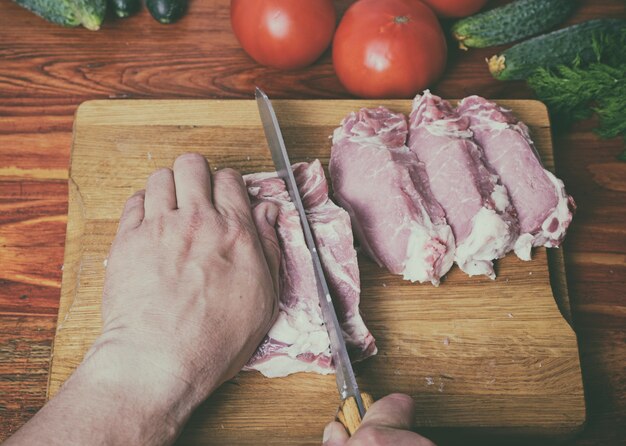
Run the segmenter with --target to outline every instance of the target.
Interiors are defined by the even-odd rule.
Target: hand
[[[277,316],[279,249],[274,227],[278,209],[270,204],[258,205],[252,213],[241,175],[226,168],[211,176],[206,160],[199,155],[189,154],[177,158],[172,169],[161,169],[150,176],[145,190],[133,195],[126,203],[108,259],[102,306],[103,330],[82,363],[53,398],[5,444],[15,445],[151,444],[168,445],[174,441],[192,410],[218,386],[238,372],[251,356]]]
[[[323,446],[436,446],[431,441],[411,431],[414,415],[414,401],[408,395],[400,394],[391,394],[375,402],[365,415],[361,424],[351,439],[341,423],[333,422],[327,425],[324,431]]]
[[[138,192],[127,201],[108,259],[102,304],[103,332],[90,353],[102,364],[106,362],[125,373],[138,377],[151,400],[162,400],[167,404],[181,404],[180,398],[191,399],[191,406],[199,404],[219,385],[236,374],[250,357],[272,325],[278,311],[278,273],[280,253],[274,227],[278,209],[269,203],[257,206],[252,214],[245,185],[240,174],[230,169],[219,170],[212,177],[204,156],[188,154],[176,158],[173,169],[159,169],[149,177],[145,191]]]

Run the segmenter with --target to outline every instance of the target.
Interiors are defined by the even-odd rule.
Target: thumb
[[[278,296],[279,293],[279,275],[280,259],[281,253],[276,231],[275,227],[279,211],[278,207],[274,203],[264,202],[254,207],[252,212],[253,218],[262,247],[265,258],[268,265],[273,282],[275,291]]]
[[[348,440],[349,440],[349,436],[342,424],[335,421],[330,423],[325,427],[323,435],[323,441],[322,446],[341,446],[346,445]]]
[[[374,403],[367,412],[364,417],[359,429],[367,425],[381,427],[405,430],[411,430],[414,418],[415,406],[413,399],[408,395],[396,393],[388,395]]]

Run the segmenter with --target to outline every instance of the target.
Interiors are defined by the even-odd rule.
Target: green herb
[[[546,103],[557,123],[568,125],[577,120],[587,118],[594,112],[598,115],[600,126],[594,131],[603,138],[611,138],[621,135],[626,143],[626,29],[621,34],[594,36],[593,47],[595,56],[592,62],[584,63],[579,57],[569,65],[561,65],[552,69],[538,68],[528,80],[528,84],[536,93],[539,99]],[[617,158],[626,162],[626,149]]]

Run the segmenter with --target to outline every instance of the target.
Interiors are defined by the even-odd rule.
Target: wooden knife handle
[[[361,423],[361,419],[356,401],[354,397],[349,397],[348,399],[344,400],[339,408],[337,415],[338,422],[341,422],[351,436],[352,436]],[[363,401],[364,407],[366,411],[370,408],[374,401],[371,395],[362,391],[361,396]]]

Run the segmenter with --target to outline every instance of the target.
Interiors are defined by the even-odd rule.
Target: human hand
[[[431,441],[411,431],[415,409],[413,399],[407,395],[401,394],[391,394],[375,402],[366,413],[361,424],[351,439],[341,423],[335,421],[327,425],[324,431],[323,446],[436,446]]]
[[[256,206],[252,213],[241,175],[225,168],[211,176],[206,160],[199,155],[187,154],[176,159],[173,169],[162,169],[149,176],[146,189],[132,196],[127,202],[109,255],[102,302],[103,330],[81,364],[59,391],[32,419],[7,441],[7,445],[140,444],[167,445],[172,444],[192,410],[220,384],[237,373],[250,357],[274,321],[278,311],[278,273],[280,253],[274,227],[278,209],[269,203]]]
[[[123,381],[133,381],[132,387],[139,385],[150,401],[159,401],[170,407],[184,407],[185,416],[219,385],[236,374],[250,357],[272,325],[278,311],[278,273],[280,253],[274,227],[278,209],[269,203],[258,206],[252,211],[241,175],[233,170],[226,169],[215,172],[212,177],[206,160],[198,154],[185,154],[176,159],[173,169],[159,169],[149,177],[145,191],[138,192],[127,201],[108,259],[102,304],[103,332],[88,355]]]

